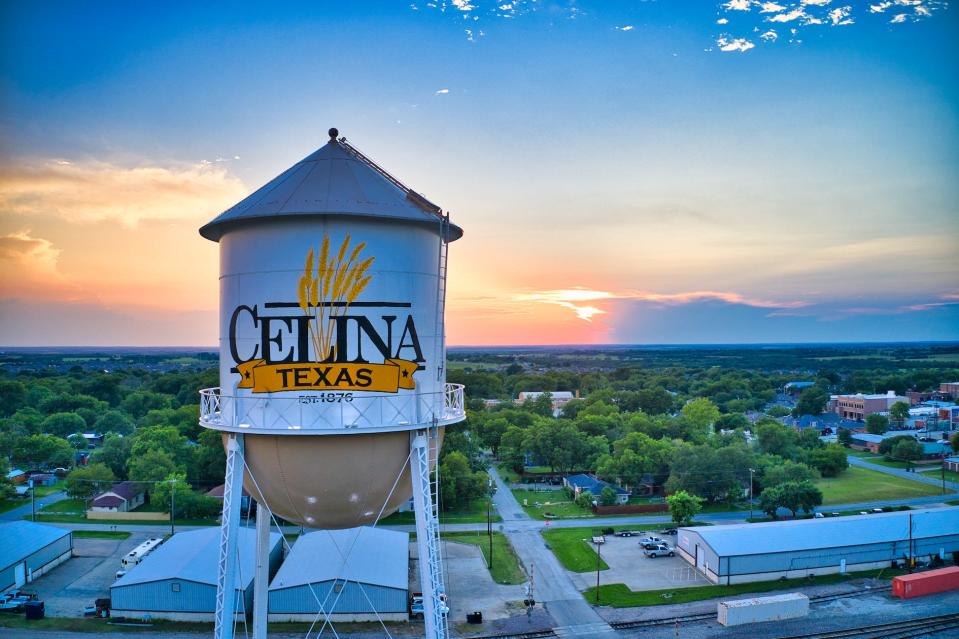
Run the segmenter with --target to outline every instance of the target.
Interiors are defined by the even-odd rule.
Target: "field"
[[[599,604],[618,608],[623,607],[649,606],[684,603],[718,597],[733,596],[751,593],[760,593],[784,589],[792,589],[807,586],[839,583],[858,578],[870,577],[875,578],[891,578],[905,572],[898,570],[885,569],[878,571],[870,571],[857,573],[825,575],[808,578],[759,582],[729,585],[715,585],[666,590],[640,591],[632,591],[622,583],[599,586]],[[583,592],[583,596],[592,604],[596,599],[596,588],[592,587]]]
[[[546,513],[553,515],[558,519],[579,518],[590,518],[595,516],[592,512],[581,508],[571,501],[566,492],[561,489],[538,491],[534,491],[519,489],[514,489],[513,494],[524,510],[530,517],[541,520],[547,519]],[[523,506],[524,499],[528,502],[529,506]]]
[[[868,469],[851,466],[838,477],[816,480],[816,484],[823,493],[823,505],[893,500],[941,494],[940,488],[935,486]]]
[[[501,584],[520,584],[526,582],[526,575],[521,567],[513,549],[506,536],[498,532],[493,532],[493,560],[490,572],[494,582]],[[477,546],[482,550],[484,558],[489,566],[489,537],[483,532],[449,532],[443,534],[443,538],[449,541],[471,544]]]
[[[577,528],[557,528],[543,532],[542,535],[550,548],[562,565],[567,569],[574,572],[590,572],[596,570],[597,560],[597,555],[589,539],[602,534],[603,528],[579,527]],[[653,531],[662,529],[669,524],[646,524],[614,527],[615,531],[627,530],[642,531]],[[605,561],[600,560],[600,570],[607,570],[608,566]]]

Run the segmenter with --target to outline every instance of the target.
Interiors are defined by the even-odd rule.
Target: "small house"
[[[145,500],[145,491],[135,482],[125,481],[114,485],[109,489],[98,494],[93,499],[90,510],[98,512],[129,512],[142,505]]]
[[[598,500],[602,493],[604,488],[608,487],[616,493],[616,504],[626,504],[629,499],[629,491],[621,487],[599,479],[595,475],[589,474],[579,474],[563,477],[563,485],[573,491],[574,497],[578,497],[582,492],[589,492]]]

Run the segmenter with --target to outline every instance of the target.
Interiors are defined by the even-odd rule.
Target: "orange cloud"
[[[43,238],[32,236],[30,229],[0,236],[0,270],[3,274],[0,284],[0,298],[51,299],[68,299],[75,295],[76,289],[67,277],[58,270],[59,249],[55,248],[51,242]]]
[[[0,167],[0,212],[22,215],[54,215],[71,222],[84,223],[113,220],[132,227],[144,220],[176,220],[212,217],[247,194],[248,190],[241,181],[220,167],[205,163],[178,168],[167,168],[152,166],[128,168],[97,161],[74,163],[62,159],[38,165]]]

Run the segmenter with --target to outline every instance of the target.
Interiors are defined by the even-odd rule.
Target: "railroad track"
[[[832,631],[822,631],[814,633],[784,636],[778,639],[842,639],[846,638],[867,639],[907,639],[929,635],[933,635],[948,630],[959,629],[959,613],[954,613],[934,617],[906,620]]]
[[[663,618],[615,622],[611,622],[610,626],[617,630],[621,630],[670,625],[694,623],[715,620],[717,616],[715,612],[701,614]],[[889,587],[865,589],[850,592],[827,595],[814,596],[809,598],[811,604],[821,603],[873,593],[892,590],[890,585]]]
[[[489,635],[485,635],[473,637],[469,639],[540,639],[555,638],[556,636],[552,629],[545,630],[518,633],[512,633]]]

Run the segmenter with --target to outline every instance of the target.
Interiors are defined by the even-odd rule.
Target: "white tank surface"
[[[725,626],[731,626],[804,617],[808,615],[809,609],[809,600],[806,595],[798,593],[787,594],[723,602],[718,603],[718,622]]]
[[[409,189],[332,131],[327,144],[200,229],[201,235],[220,244],[220,388],[202,391],[201,424],[220,431],[244,433],[245,489],[284,520],[313,528],[346,528],[370,523],[392,512],[410,497],[409,455],[411,431],[432,426],[441,427],[464,419],[462,387],[446,386],[444,329],[445,245],[463,235],[439,207]]]

